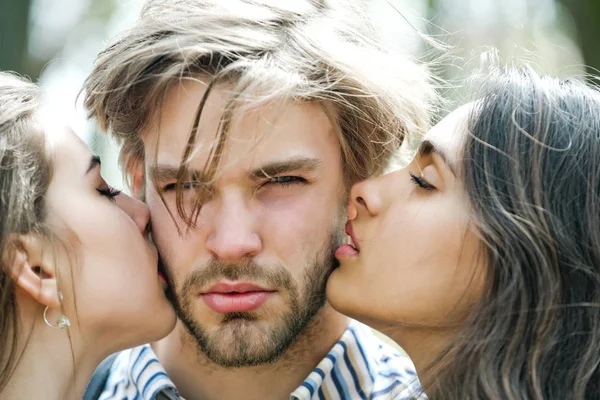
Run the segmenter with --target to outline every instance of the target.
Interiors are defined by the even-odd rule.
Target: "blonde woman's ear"
[[[55,269],[47,255],[46,247],[47,243],[38,235],[30,234],[15,234],[10,236],[6,244],[5,250],[2,256],[4,266],[9,269],[9,273],[15,281],[18,287],[36,301],[42,305],[51,308],[59,308],[61,303],[59,297],[56,278]]]

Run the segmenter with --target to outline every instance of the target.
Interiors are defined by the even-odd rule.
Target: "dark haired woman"
[[[497,399],[600,399],[600,92],[578,81],[540,77],[527,69],[510,69],[489,76],[477,100],[450,114],[428,133],[411,163],[404,169],[354,185],[351,194],[347,231],[354,244],[340,247],[336,254],[341,266],[333,272],[326,291],[333,307],[386,333],[404,348],[415,363],[424,391],[430,399],[466,400]],[[398,394],[411,388],[397,388]]]

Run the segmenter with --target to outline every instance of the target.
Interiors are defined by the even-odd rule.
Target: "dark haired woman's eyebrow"
[[[457,175],[455,165],[449,161],[449,159],[443,151],[432,142],[429,140],[424,140],[421,144],[418,150],[418,154],[424,157],[431,155],[433,152],[439,155],[450,170],[455,176]]]
[[[86,175],[95,168],[100,166],[101,165],[101,161],[99,156],[95,155],[93,155],[90,160],[90,162],[86,171]]]

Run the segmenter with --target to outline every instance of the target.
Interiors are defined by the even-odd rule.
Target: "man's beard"
[[[250,258],[239,264],[226,264],[214,259],[205,267],[193,272],[173,293],[168,293],[179,318],[197,344],[198,348],[209,360],[222,367],[233,368],[255,366],[274,362],[302,335],[309,324],[326,303],[326,281],[337,264],[334,254],[336,249],[343,243],[344,237],[342,232],[331,236],[327,247],[310,262],[310,266],[305,269],[302,292],[294,281],[289,271],[282,265],[267,267],[257,265]],[[267,315],[261,319],[260,310],[253,312],[238,312],[224,314],[218,328],[210,334],[194,317],[192,302],[197,301],[198,289],[216,283],[219,279],[244,280],[267,285],[269,289],[276,290],[289,309],[273,318]],[[170,281],[170,268],[164,268]],[[269,324],[261,326],[264,320]]]

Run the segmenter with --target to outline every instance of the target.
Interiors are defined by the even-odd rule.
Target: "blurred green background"
[[[389,47],[408,53],[419,59],[432,59],[431,50],[415,32],[415,28],[451,45],[451,56],[435,67],[434,72],[446,82],[444,95],[449,101],[446,107],[450,109],[462,101],[462,83],[472,69],[478,67],[479,54],[491,47],[497,48],[504,59],[523,59],[532,64],[538,71],[558,76],[591,75],[600,67],[600,45],[597,40],[600,36],[600,0],[361,0],[368,4],[376,27]],[[143,0],[0,0],[0,70],[11,70],[27,76],[45,87],[53,115],[69,124],[103,159],[102,173],[110,184],[122,189],[123,184],[117,164],[117,147],[103,135],[97,135],[94,123],[87,120],[80,104],[75,101],[84,79],[91,69],[96,55],[114,35],[125,29],[135,21],[142,5]]]
[[[362,0],[369,6],[373,20],[382,37],[390,47],[407,52],[420,59],[426,58],[431,49],[415,34],[414,27],[454,46],[453,55],[435,69],[436,74],[451,84],[444,93],[450,100],[448,109],[460,103],[461,81],[477,63],[480,53],[490,47],[496,47],[503,57],[525,59],[543,72],[559,76],[593,74],[600,65],[600,47],[596,40],[600,35],[600,0]],[[86,120],[85,113],[75,99],[83,81],[92,67],[96,54],[105,46],[109,39],[135,21],[142,5],[143,0],[0,0],[0,69],[14,71],[27,76],[43,85],[47,89],[48,102],[55,110],[54,115],[63,119],[103,157],[103,172],[111,184],[122,188],[121,176],[117,168],[115,146],[103,136],[95,135],[96,129],[93,123]],[[394,9],[402,12],[402,18]]]

